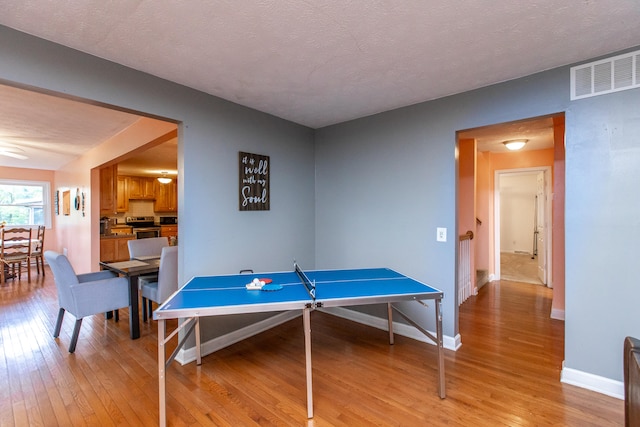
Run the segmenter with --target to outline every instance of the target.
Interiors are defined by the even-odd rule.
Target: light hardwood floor
[[[315,419],[306,420],[305,373],[302,322],[299,318],[205,357],[201,366],[172,364],[167,373],[169,426],[219,425],[224,426],[359,426],[363,425],[424,426],[529,426],[534,425],[579,426],[624,425],[623,401],[559,382],[563,351],[563,322],[549,319],[551,291],[543,287],[502,281],[490,283],[460,307],[460,328],[463,346],[456,352],[446,350],[446,374],[447,398],[441,401],[436,390],[435,347],[397,335],[395,346],[387,345],[387,333],[319,312],[312,313]],[[128,312],[123,309],[118,323],[98,315],[84,320],[75,355],[66,352],[74,323],[70,314],[65,320],[59,340],[51,337],[58,307],[51,271],[47,269],[46,280],[34,274],[31,283],[10,281],[0,286],[0,426],[42,425],[47,426],[154,426],[158,420],[156,323],[152,321],[141,326],[142,337],[134,342],[128,338]]]

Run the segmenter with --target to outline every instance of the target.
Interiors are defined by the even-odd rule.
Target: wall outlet
[[[437,239],[435,239],[439,242],[446,242],[447,240],[447,230],[446,228],[438,227],[437,230]]]

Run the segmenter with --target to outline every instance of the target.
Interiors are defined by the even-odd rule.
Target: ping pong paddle
[[[265,284],[269,284],[272,283],[272,279],[270,278],[260,278],[259,280],[265,283]]]
[[[265,284],[262,288],[261,290],[264,291],[275,291],[280,290],[283,288],[282,285],[276,284]]]

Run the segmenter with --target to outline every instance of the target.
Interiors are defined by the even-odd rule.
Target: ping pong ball
[[[253,283],[257,285],[259,284],[259,280],[256,278],[254,278],[253,281]]]
[[[265,284],[265,282],[264,281],[260,281],[259,285],[260,284],[262,286],[266,285]]]

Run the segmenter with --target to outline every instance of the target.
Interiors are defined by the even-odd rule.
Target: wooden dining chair
[[[14,278],[16,277],[16,264],[18,267],[18,279],[21,280],[22,266],[22,262],[26,265],[28,281],[30,283],[31,276],[30,271],[31,237],[32,230],[29,228],[12,227],[14,228],[1,227],[0,232],[0,260],[2,264],[0,271],[0,283],[4,283],[6,278],[6,273],[11,267],[11,273]]]
[[[30,253],[31,258],[35,259],[37,273],[39,275],[41,271],[43,276],[45,275],[44,263],[43,250],[45,234],[45,226],[43,225],[37,227],[35,239],[38,242],[32,246],[31,255]]]

